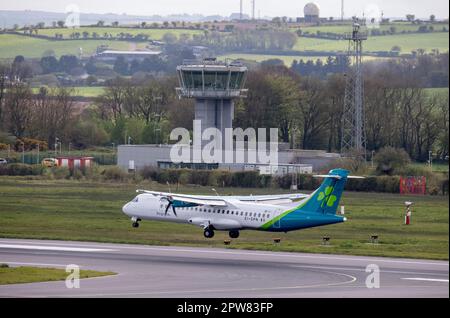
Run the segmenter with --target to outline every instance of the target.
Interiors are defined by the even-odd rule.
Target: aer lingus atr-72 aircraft
[[[131,218],[133,227],[138,227],[141,220],[152,220],[191,224],[203,227],[205,238],[213,238],[215,230],[222,231],[229,231],[230,238],[238,238],[240,230],[248,229],[275,232],[285,232],[347,221],[345,217],[336,214],[340,199],[346,182],[348,178],[361,178],[348,176],[348,170],[338,169],[333,169],[326,175],[315,176],[325,178],[320,187],[310,195],[302,194],[294,194],[251,196],[211,196],[178,194],[141,190],[136,190],[141,193],[123,207],[123,212]]]

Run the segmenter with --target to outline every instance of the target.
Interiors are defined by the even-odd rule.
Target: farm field
[[[67,54],[79,55],[81,47],[83,51],[83,55],[88,56],[93,54],[99,45],[107,45],[112,49],[123,50],[134,49],[136,45],[144,47],[146,43],[131,43],[123,41],[107,40],[80,40],[54,41],[29,37],[25,36],[5,34],[0,34],[0,59],[12,59],[18,55],[22,55],[26,58],[41,58],[46,51],[51,50],[54,52],[57,57]]]
[[[442,52],[448,51],[449,47],[449,40],[448,33],[442,33],[416,34],[405,34],[385,36],[369,37],[367,41],[364,44],[364,51],[374,52],[375,51],[390,51],[393,46],[398,45],[401,49],[401,53],[408,53],[419,48],[422,48],[429,52],[433,49],[437,49]],[[320,39],[300,37],[295,45],[294,50],[305,51],[346,51],[348,42],[344,40],[334,40]]]
[[[227,232],[218,232],[212,240],[204,239],[201,228],[189,225],[144,221],[139,229],[133,229],[129,220],[121,211],[122,205],[134,198],[136,188],[167,191],[167,186],[151,182],[138,184],[108,183],[95,183],[83,181],[63,180],[43,180],[20,177],[0,177],[0,237],[72,240],[129,243],[157,245],[173,245],[215,247],[223,246],[223,240],[228,238]],[[404,196],[393,194],[345,192],[341,204],[345,206],[347,222],[340,224],[291,232],[286,234],[252,231],[243,231],[240,238],[232,241],[230,248],[323,253],[440,259],[448,259],[449,237],[449,206],[448,197],[434,196]],[[242,195],[286,192],[281,190],[264,189],[217,188],[222,195]],[[414,201],[412,224],[408,226],[403,225],[404,201]],[[209,187],[180,186],[178,193],[212,194]],[[330,236],[331,244],[325,246],[321,244],[323,236]],[[379,235],[379,244],[370,244],[370,236]],[[274,245],[272,240],[278,236],[282,240],[280,245]]]
[[[301,28],[304,32],[315,33],[318,31],[326,33],[328,32],[333,33],[339,34],[343,34],[351,32],[352,28],[350,24],[345,25],[333,25],[311,26]],[[390,31],[390,27],[395,27],[396,33],[407,32],[416,32],[420,25],[404,22],[402,23],[395,23],[383,24],[379,26],[380,31]],[[433,24],[434,31],[440,31],[444,28],[449,29],[449,24]],[[425,25],[429,26],[432,24],[427,24]]]
[[[104,87],[99,87],[101,86],[96,87],[80,86],[76,87],[73,87],[74,92],[73,94],[74,96],[91,97],[96,97],[101,95],[104,91]],[[32,88],[32,90],[35,94],[39,93],[40,87],[36,87]]]

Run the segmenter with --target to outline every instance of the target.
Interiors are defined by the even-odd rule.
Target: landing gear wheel
[[[235,230],[231,230],[230,232],[229,230],[229,234],[230,238],[231,238],[235,239],[239,237],[239,231]]]
[[[207,228],[204,230],[204,234],[205,238],[212,238],[214,235],[214,230],[211,229],[211,228]]]
[[[133,228],[138,228],[139,227],[139,223],[137,222],[133,222],[132,225]]]

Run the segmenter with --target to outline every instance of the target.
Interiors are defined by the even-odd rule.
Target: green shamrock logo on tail
[[[327,195],[329,197],[326,203],[328,207],[332,207],[337,199],[338,198],[334,195],[333,195],[329,196],[331,194],[333,190],[333,187],[329,186],[327,187],[326,187],[324,192],[320,192],[317,199],[318,201],[322,201]]]

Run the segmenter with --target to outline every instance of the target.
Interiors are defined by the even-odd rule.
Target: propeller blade
[[[175,208],[172,204],[172,209],[175,216],[177,217],[176,210],[175,212]]]
[[[165,214],[166,216],[171,205],[173,209],[173,207],[172,203],[170,200],[167,206],[165,212]]]

